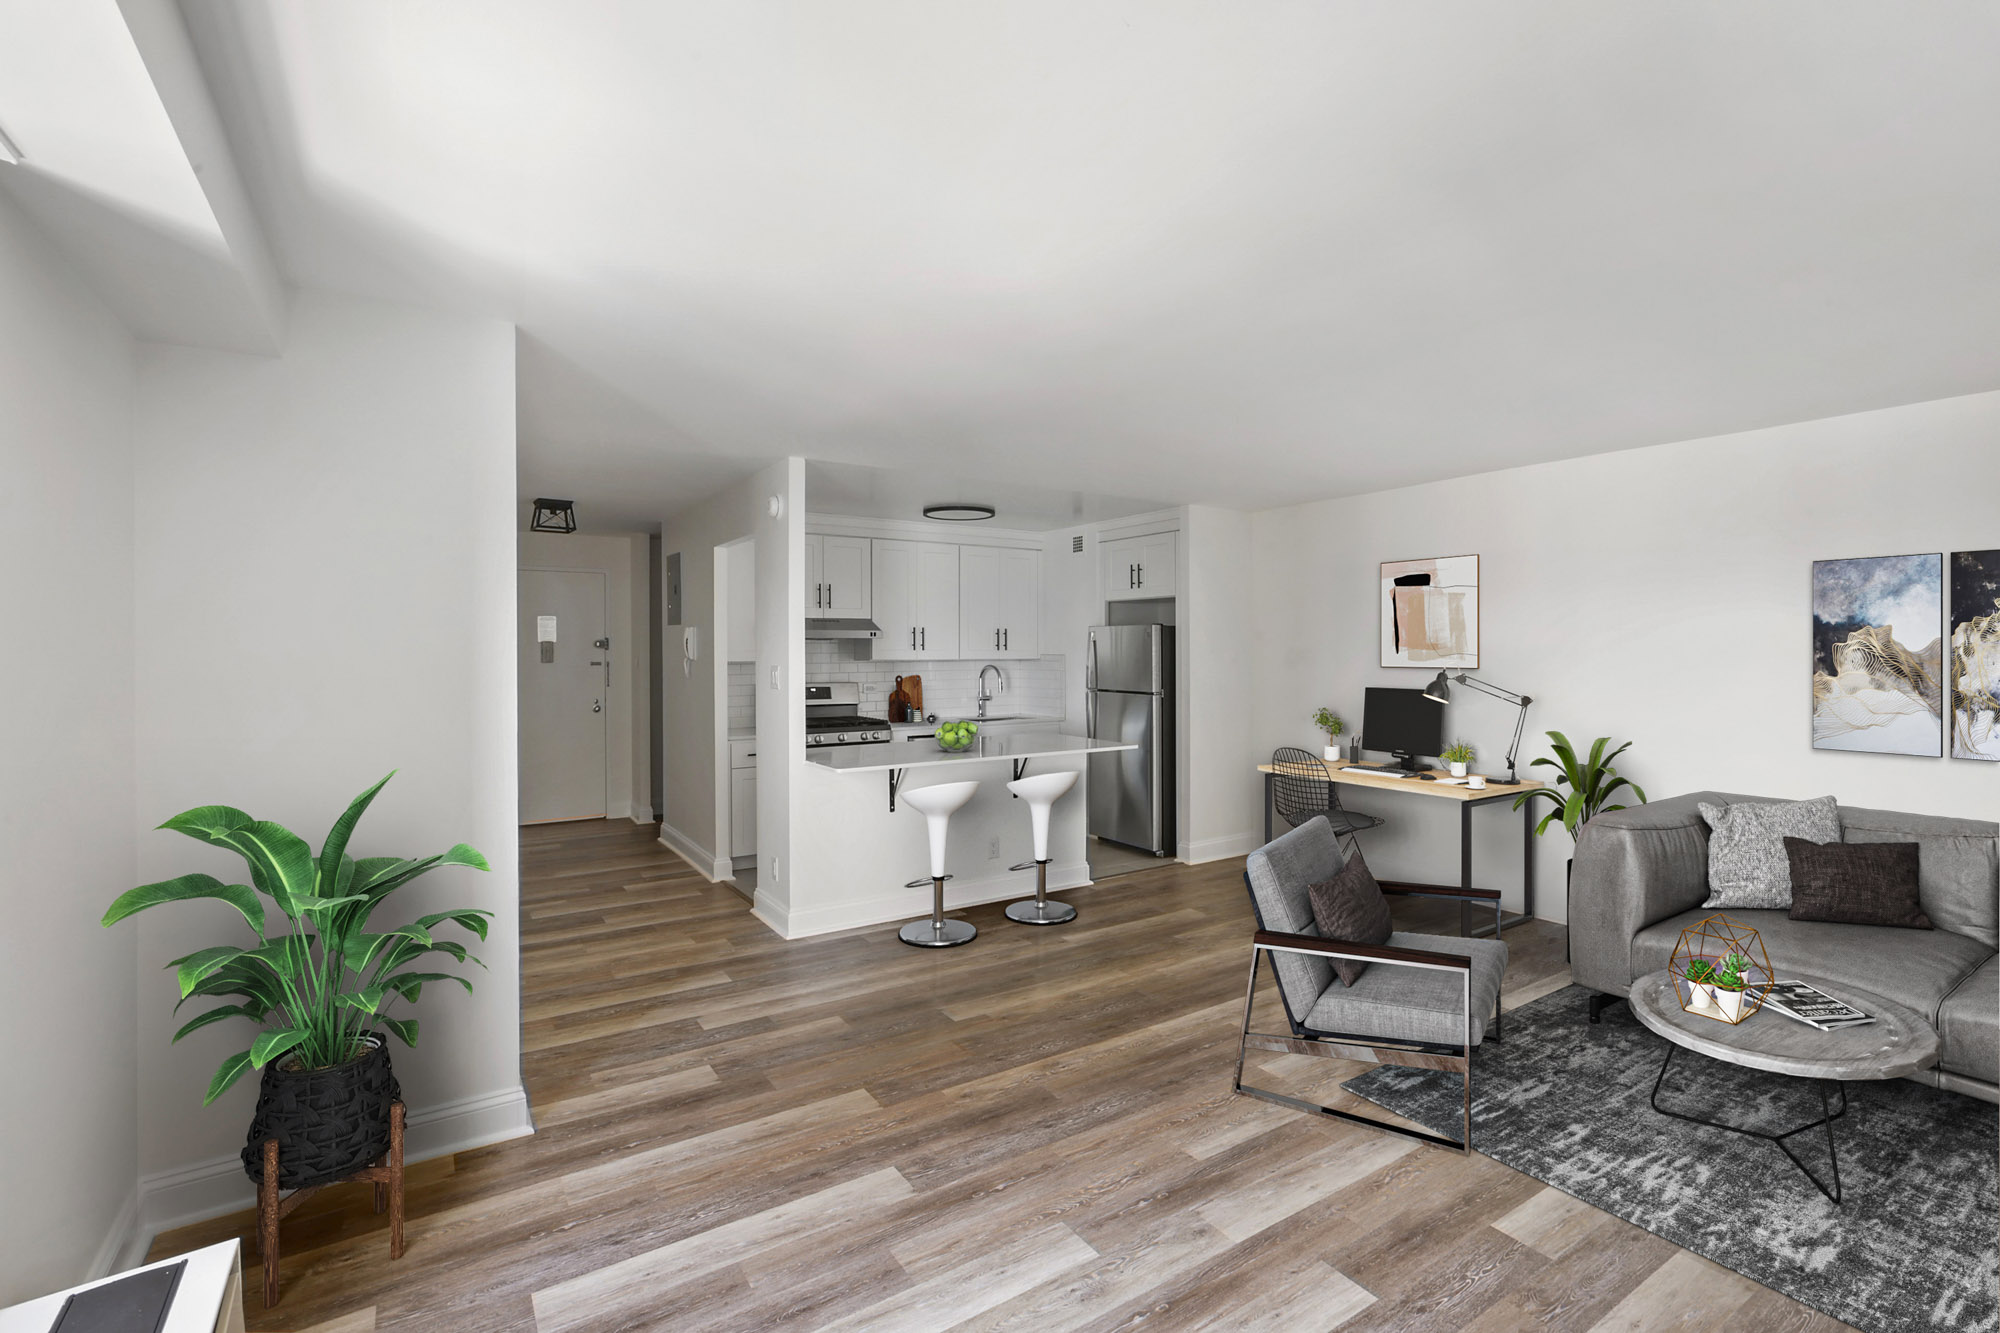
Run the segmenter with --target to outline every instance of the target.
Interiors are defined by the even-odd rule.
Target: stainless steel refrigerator
[[[1175,854],[1174,627],[1155,625],[1097,626],[1089,630],[1085,656],[1087,733],[1090,737],[1134,743],[1139,749],[1090,756],[1088,785],[1088,832],[1094,836],[1164,856]]]

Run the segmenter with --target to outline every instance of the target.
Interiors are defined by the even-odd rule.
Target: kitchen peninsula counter
[[[958,752],[944,751],[930,737],[862,745],[828,746],[808,750],[807,761],[839,772],[878,772],[957,765],[992,760],[1026,760],[1138,749],[1137,744],[1087,738],[1049,730],[1035,730],[1003,735],[977,737],[969,749]]]

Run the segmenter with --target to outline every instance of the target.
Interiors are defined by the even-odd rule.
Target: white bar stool
[[[944,916],[944,883],[950,877],[945,872],[947,828],[950,816],[969,801],[980,785],[976,780],[941,784],[900,793],[907,805],[925,815],[928,827],[931,868],[930,882],[934,891],[932,914],[929,919],[910,922],[900,929],[899,938],[907,944],[925,947],[944,947],[965,944],[977,935],[976,927],[962,920],[947,920]],[[907,887],[921,887],[927,880],[919,879],[908,882]]]
[[[1077,913],[1073,905],[1047,899],[1048,838],[1051,809],[1054,803],[1070,791],[1080,775],[1074,770],[1020,778],[1007,783],[1008,790],[1028,804],[1032,825],[1035,861],[1011,866],[1015,872],[1033,867],[1037,872],[1036,898],[1010,903],[1005,910],[1006,917],[1018,923],[1042,925],[1060,924],[1074,919]]]

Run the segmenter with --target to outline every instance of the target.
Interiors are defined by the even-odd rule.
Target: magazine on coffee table
[[[1874,1022],[1873,1016],[1807,983],[1797,980],[1776,980],[1765,997],[1765,1005],[1790,1018],[1825,1031],[1831,1031]]]

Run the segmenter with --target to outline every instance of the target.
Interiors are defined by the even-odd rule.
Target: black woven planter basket
[[[247,1175],[254,1182],[263,1182],[263,1142],[274,1137],[279,1143],[279,1187],[289,1190],[330,1183],[383,1157],[390,1147],[390,1105],[401,1097],[383,1036],[364,1032],[365,1052],[344,1065],[316,1070],[284,1070],[278,1060],[264,1066],[257,1105],[241,1155]]]

